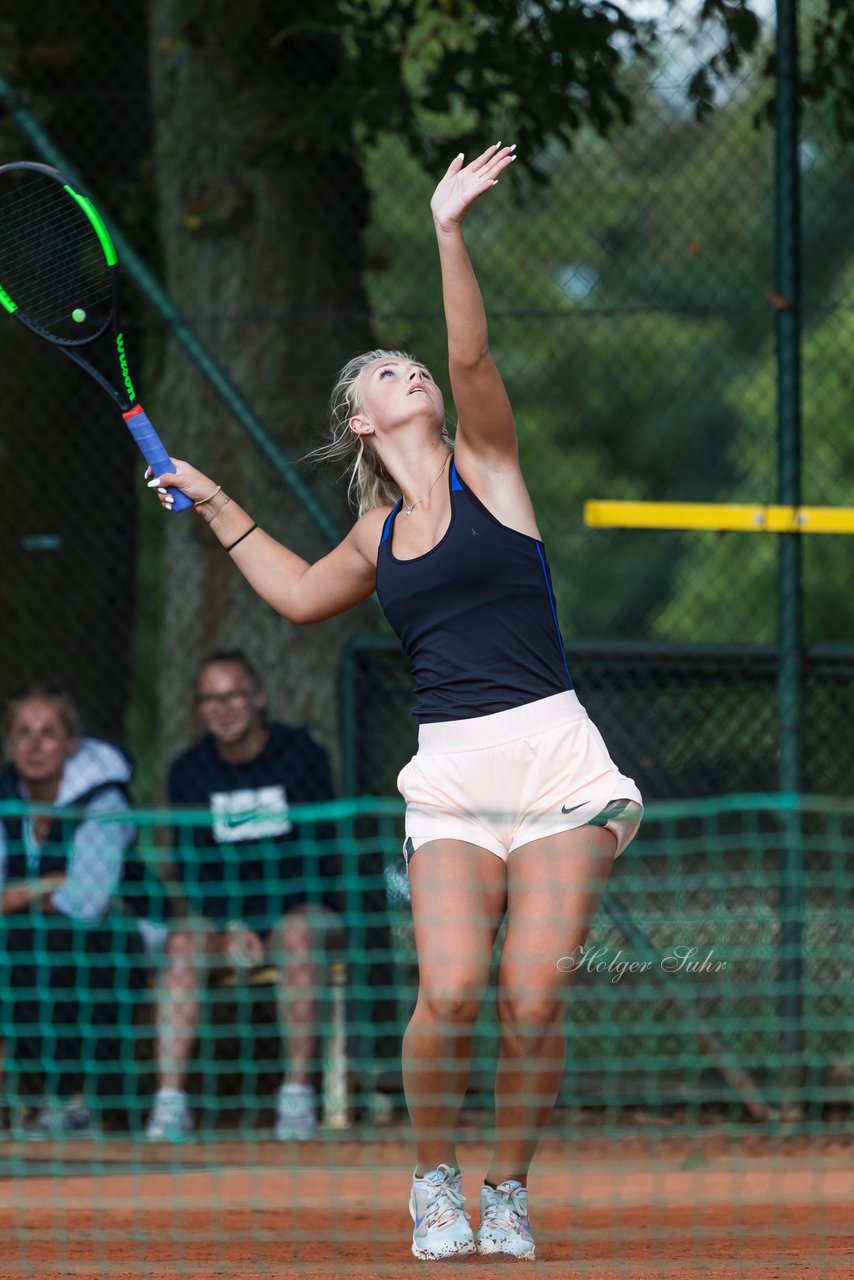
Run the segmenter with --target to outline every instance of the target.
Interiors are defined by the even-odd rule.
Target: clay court
[[[350,1277],[354,1280],[419,1276],[426,1280],[506,1271],[512,1264],[471,1258],[459,1263],[425,1264],[411,1258],[406,1198],[411,1166],[410,1146],[403,1135],[380,1141],[322,1140],[286,1154],[271,1144],[222,1143],[184,1148],[145,1148],[115,1141],[93,1148],[6,1147],[0,1188],[0,1264],[5,1280],[44,1280],[61,1275],[77,1280],[188,1277]],[[689,1139],[663,1134],[629,1135],[570,1143],[546,1141],[530,1181],[539,1276],[692,1280],[696,1277],[848,1280],[854,1264],[854,1187],[849,1140],[710,1136]],[[470,1207],[487,1161],[487,1147],[473,1142],[460,1148]]]

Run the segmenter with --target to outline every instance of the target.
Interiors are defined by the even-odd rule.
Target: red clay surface
[[[361,1142],[331,1138],[292,1149],[269,1143],[220,1143],[168,1148],[117,1142],[61,1148],[0,1145],[0,1159],[12,1175],[0,1180],[0,1274],[4,1280],[109,1280],[286,1277],[348,1277],[352,1280],[465,1279],[527,1271],[533,1265],[475,1258],[435,1264],[417,1262],[411,1255],[407,1201],[413,1154],[406,1138]],[[687,1139],[659,1134],[545,1142],[530,1177],[531,1213],[537,1244],[536,1276],[569,1278],[773,1280],[783,1277],[849,1280],[854,1273],[854,1177],[850,1142],[750,1138],[741,1142],[721,1137]],[[489,1154],[482,1142],[459,1147],[470,1208],[477,1223],[477,1191]]]

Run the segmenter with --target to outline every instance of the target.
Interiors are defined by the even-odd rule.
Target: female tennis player
[[[375,590],[411,661],[417,694],[418,752],[398,776],[406,807],[405,841],[419,969],[419,995],[403,1044],[405,1091],[418,1150],[410,1201],[415,1257],[432,1260],[477,1252],[533,1259],[535,1247],[528,1214],[527,1172],[558,1092],[565,1061],[565,1000],[571,976],[559,961],[583,946],[615,858],[635,834],[643,807],[634,781],[621,775],[572,689],[542,540],[520,466],[512,409],[488,345],[486,315],[463,237],[464,218],[514,160],[514,148],[495,144],[467,165],[457,155],[432,196],[448,337],[450,382],[457,420],[452,450],[441,391],[424,364],[400,352],[374,351],[355,358],[343,369],[333,395],[333,439],[322,451],[329,457],[353,456],[350,489],[360,512],[355,526],[331,553],[311,565],[270,537],[213,481],[183,462],[150,482],[166,507],[179,486],[260,596],[295,624],[321,621],[354,606]],[[476,1239],[465,1210],[454,1140],[469,1073],[473,1029],[489,980],[493,945],[506,915],[507,924],[496,982],[501,1039],[496,1081],[496,1142],[482,1193]]]

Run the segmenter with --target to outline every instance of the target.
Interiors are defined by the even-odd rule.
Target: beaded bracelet
[[[218,485],[213,492],[203,499],[197,501],[193,504],[197,507],[206,504],[221,492],[222,485]]]

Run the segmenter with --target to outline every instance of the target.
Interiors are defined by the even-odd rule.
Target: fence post
[[[777,367],[778,503],[796,507],[801,505],[801,258],[798,77],[798,0],[777,0],[775,123],[775,323]],[[798,1105],[800,1094],[803,1033],[802,947],[803,931],[801,812],[796,805],[785,816],[780,886],[780,939],[781,1101],[784,1112]],[[802,538],[797,534],[780,534],[778,562],[778,636],[779,658],[778,691],[779,783],[781,792],[797,795],[801,787],[802,668],[803,635],[802,598]]]

